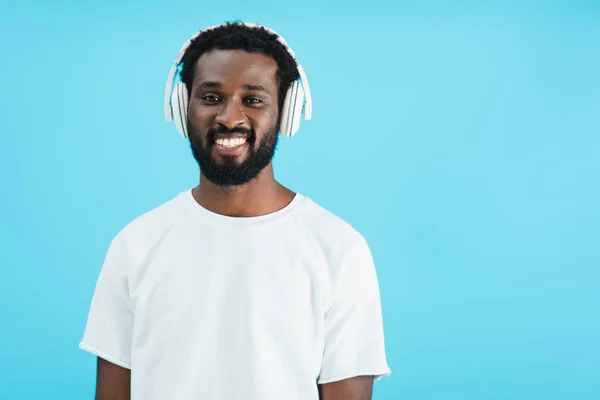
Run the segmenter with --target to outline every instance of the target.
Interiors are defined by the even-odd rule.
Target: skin
[[[320,399],[325,400],[372,400],[373,382],[373,376],[359,376],[326,384],[320,386]]]
[[[98,400],[130,400],[130,378],[131,380],[130,370],[116,365],[101,358],[97,358],[97,365],[96,390],[95,399]]]
[[[276,79],[277,63],[271,58],[260,54],[237,51],[216,50],[204,54],[196,64],[188,111],[189,119],[205,144],[208,130],[218,124],[231,128],[240,127],[253,129],[256,135],[255,148],[278,122],[278,88]],[[207,209],[219,214],[238,217],[258,216],[278,211],[289,203],[296,194],[276,181],[271,163],[252,181],[242,186],[224,188],[209,182],[201,173],[200,184],[191,191],[197,202]],[[97,379],[96,400],[130,400],[130,371],[99,358],[97,366]],[[320,400],[372,400],[373,376],[359,376],[319,386]],[[247,157],[247,150],[235,156],[235,162],[240,163]],[[210,153],[217,161],[225,159],[214,148]],[[213,82],[219,85],[210,84],[208,88],[205,82]]]

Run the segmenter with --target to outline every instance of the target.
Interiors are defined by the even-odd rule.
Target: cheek
[[[190,102],[188,109],[188,119],[195,123],[197,125],[206,125],[207,121],[210,121],[211,117],[211,112],[210,108],[204,107],[199,107],[194,104],[194,102]]]
[[[278,129],[278,114],[277,109],[273,111],[265,112],[259,118],[255,119],[255,129],[258,136],[264,136],[270,133],[274,129]]]
[[[205,108],[191,107],[188,110],[188,123],[194,131],[195,136],[203,143],[205,142],[206,135],[208,131],[211,127],[210,123],[212,118]]]

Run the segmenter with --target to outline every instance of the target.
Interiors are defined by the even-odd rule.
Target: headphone
[[[302,66],[297,62],[294,52],[288,45],[284,38],[274,31],[266,27],[251,23],[238,23],[251,28],[262,28],[276,36],[278,41],[282,44],[295,61],[300,77],[290,85],[285,96],[281,113],[281,119],[279,133],[286,137],[291,137],[298,131],[302,115],[306,121],[312,118],[312,101],[307,78]],[[169,73],[165,94],[164,105],[165,117],[168,122],[173,121],[177,129],[184,138],[188,138],[187,125],[187,116],[189,96],[186,86],[181,80],[175,84],[175,78],[180,76],[182,65],[181,61],[187,49],[195,38],[207,31],[226,25],[220,24],[204,29],[186,41],[179,52]]]

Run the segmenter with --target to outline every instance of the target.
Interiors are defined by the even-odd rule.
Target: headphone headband
[[[184,43],[179,52],[169,73],[164,100],[164,109],[166,120],[170,122],[173,120],[173,110],[171,104],[171,97],[176,73],[180,65],[182,59],[193,40],[205,32],[228,25],[228,23],[223,23],[206,28],[191,37]],[[302,66],[298,62],[295,57],[295,53],[287,43],[283,37],[273,30],[264,26],[252,23],[240,22],[235,23],[252,28],[261,28],[275,35],[277,39],[285,48],[292,57],[296,63],[306,98],[306,103],[304,107],[304,116],[307,120],[311,119],[312,113],[312,101],[307,78]]]

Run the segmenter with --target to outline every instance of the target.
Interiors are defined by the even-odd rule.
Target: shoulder
[[[355,242],[362,239],[362,234],[348,222],[308,197],[305,197],[304,205],[298,211],[297,215],[310,231],[315,235],[323,240],[327,241],[338,242],[344,245]]]
[[[161,204],[141,214],[126,224],[114,237],[113,242],[121,243],[127,248],[129,252],[135,252],[145,248],[150,244],[157,241],[171,230],[174,225],[178,222],[182,213],[182,208],[184,200],[184,193],[180,193]]]
[[[304,227],[307,235],[309,235],[314,244],[322,254],[325,259],[334,273],[337,266],[341,265],[345,259],[352,256],[353,254],[362,253],[370,256],[370,248],[363,234],[348,222],[306,196],[303,205],[296,214],[298,220]]]

